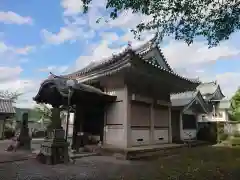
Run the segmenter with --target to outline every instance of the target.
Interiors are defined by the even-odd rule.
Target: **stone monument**
[[[31,137],[29,136],[28,121],[28,113],[24,113],[22,116],[22,120],[20,130],[20,134],[18,136],[13,138],[12,140],[13,140],[12,144],[8,146],[7,151],[11,151],[24,150],[29,150],[30,152],[31,148]]]
[[[17,140],[19,143],[18,148],[16,149],[31,150],[31,137],[29,135],[28,120],[28,113],[23,113],[22,117],[22,121],[19,137],[18,136]]]
[[[41,146],[41,149],[39,154],[38,155],[37,159],[41,162],[45,164],[56,164],[65,163],[69,162],[68,145],[69,146],[68,142],[66,141],[64,137],[65,133],[64,129],[61,127],[60,110],[59,108],[53,107],[51,110],[52,114],[51,119],[51,123],[50,127],[47,131],[47,136]]]

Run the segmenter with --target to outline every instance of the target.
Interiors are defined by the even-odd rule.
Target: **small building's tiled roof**
[[[176,94],[172,94],[171,96],[171,100],[172,106],[181,107],[188,105],[193,99],[197,95],[197,91],[189,91],[185,92]]]
[[[201,105],[204,112],[208,112],[208,107],[201,94],[199,91],[189,91],[185,92],[176,94],[172,94],[170,98],[171,98],[171,102],[173,107],[179,107],[188,108],[193,102],[198,101]]]
[[[214,93],[218,87],[218,85],[215,81],[213,82],[209,82],[201,83],[197,88],[201,93],[203,95],[207,95],[214,94]]]
[[[9,114],[14,114],[15,112],[15,110],[13,106],[13,101],[10,99],[8,99],[0,98],[0,113]]]
[[[221,90],[220,86],[219,85],[216,81],[212,81],[214,82],[209,82],[201,83],[197,88],[198,92],[199,90],[203,96],[205,100],[220,100],[224,98],[225,97]]]

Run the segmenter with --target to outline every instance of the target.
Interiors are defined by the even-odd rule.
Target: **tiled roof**
[[[207,95],[214,94],[214,93],[218,87],[218,84],[214,81],[215,82],[211,82],[201,83],[197,88],[201,93],[203,95]]]
[[[44,81],[43,81],[39,89],[37,95],[32,99],[37,102],[45,101],[46,100],[45,98],[47,97],[42,98],[42,96],[45,96],[41,93],[44,93],[43,89],[48,88],[50,87],[48,86],[54,86],[61,95],[61,96],[66,97],[67,97],[69,93],[67,85],[67,80],[69,79],[60,76],[56,76],[54,75]],[[102,97],[110,97],[115,100],[115,96],[108,95],[108,94],[104,92],[99,89],[92,86],[80,83],[75,80],[76,81],[74,86],[72,88],[77,91],[88,92],[88,93],[97,94]]]
[[[172,94],[171,96],[171,100],[172,106],[181,107],[188,105],[193,99],[194,98],[195,98],[198,92],[196,91],[187,91],[189,92],[185,92],[176,94]]]
[[[185,92],[176,94],[172,94],[170,98],[171,98],[171,102],[173,107],[186,107],[191,104],[195,101],[198,101],[201,105],[205,113],[209,111],[208,105],[204,100],[200,92],[201,91],[189,91]]]
[[[8,99],[0,99],[0,113],[14,114],[15,112],[15,110],[12,104],[13,103],[12,100]]]
[[[212,81],[214,82],[209,82],[201,83],[197,88],[198,92],[199,90],[203,96],[205,100],[220,100],[224,98],[225,97],[221,90],[220,86],[219,85],[216,81]]]
[[[63,76],[68,78],[73,79],[83,76],[90,72],[96,71],[101,68],[112,64],[118,61],[120,61],[124,58],[128,57],[131,52],[132,52],[137,55],[148,63],[157,68],[172,74],[182,79],[189,81],[193,83],[200,83],[198,79],[192,79],[186,78],[173,71],[169,64],[168,63],[160,49],[157,45],[156,41],[157,37],[158,36],[156,36],[146,43],[136,48],[132,48],[131,45],[122,52],[105,59],[101,60],[97,62],[91,62],[89,65],[79,71]],[[164,67],[158,63],[153,61],[153,57],[147,58],[145,57],[147,53],[153,49],[158,48],[158,50],[166,66],[167,67]]]

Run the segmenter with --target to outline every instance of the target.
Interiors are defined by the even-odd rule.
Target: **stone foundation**
[[[64,130],[62,129],[57,129],[48,133],[48,139],[47,139],[42,143],[40,152],[37,157],[37,158],[41,163],[54,165],[55,164],[65,163],[69,162],[69,158],[68,149],[69,143],[65,141],[64,136]]]

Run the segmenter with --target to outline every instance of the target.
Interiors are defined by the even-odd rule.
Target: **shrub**
[[[4,136],[6,139],[10,139],[15,136],[15,131],[11,129],[6,129],[4,132]]]
[[[233,136],[236,137],[240,137],[240,132],[238,131],[234,131]]]
[[[220,133],[222,134],[219,134],[219,139],[220,141],[224,141],[228,138],[228,134],[224,133]]]
[[[230,140],[230,144],[235,145],[240,145],[240,137],[234,137]]]

